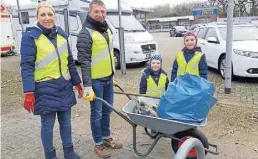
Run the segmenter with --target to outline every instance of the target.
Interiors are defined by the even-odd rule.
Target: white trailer
[[[1,32],[0,36],[1,44],[1,55],[11,55],[15,54],[15,42],[12,29],[12,22],[11,17],[8,11],[4,5],[2,3],[1,5],[1,20],[0,18]]]
[[[149,61],[151,55],[155,54],[159,54],[158,47],[151,34],[145,29],[143,27],[137,19],[133,16],[131,8],[125,4],[122,4],[122,25],[125,30],[125,58],[127,64],[132,63],[145,63]],[[47,1],[52,5],[56,11],[57,21],[57,25],[65,29],[67,24],[69,25],[70,41],[71,47],[73,54],[74,59],[77,60],[77,51],[76,46],[77,40],[77,36],[80,31],[88,13],[89,4],[88,0],[69,0],[63,1]],[[118,28],[119,26],[119,16],[117,4],[117,0],[104,0],[107,10],[107,22],[113,34],[113,43],[115,54],[115,59],[120,59]],[[21,5],[20,8],[21,8],[22,22],[25,28],[30,26],[36,22],[35,11],[36,2],[32,3],[28,5]],[[19,23],[17,9],[13,14],[15,35],[16,35],[17,44],[20,44],[21,34],[21,26]],[[65,18],[65,14],[64,9],[67,9],[69,14],[68,23],[66,23]],[[120,65],[119,60],[115,60],[117,69]]]

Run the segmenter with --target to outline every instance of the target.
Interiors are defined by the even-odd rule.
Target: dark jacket
[[[91,62],[92,48],[93,40],[90,33],[89,32],[86,28],[87,28],[98,31],[98,32],[102,34],[107,41],[107,44],[109,40],[107,31],[100,31],[97,27],[92,24],[95,23],[96,23],[93,19],[88,16],[84,24],[83,23],[83,27],[78,36],[77,43],[76,48],[77,46],[78,56],[78,61],[79,61],[81,65],[82,77],[84,87],[92,86],[91,71]],[[99,79],[100,80],[108,80],[112,79],[114,72],[113,72],[111,76]]]
[[[200,77],[205,78],[203,79],[207,79],[208,72],[208,68],[206,60],[205,54],[203,54],[200,61],[199,66]],[[200,47],[196,47],[196,48],[192,50],[188,50],[187,48],[183,48],[182,50],[184,53],[184,55],[186,62],[189,62],[194,55],[194,54],[196,51],[200,51],[201,53],[201,49]],[[172,67],[171,78],[171,82],[173,82],[177,76],[178,64],[176,58],[175,60]]]
[[[150,75],[154,81],[158,86],[158,83],[161,73],[164,73],[166,76],[167,74],[162,68],[156,76],[154,72],[154,70],[153,72],[149,66],[148,68],[144,69],[142,75],[140,82],[139,91],[140,94],[146,94],[147,88],[147,79]],[[168,77],[166,83],[165,88],[166,89],[167,89],[169,81]]]
[[[61,78],[42,82],[35,82],[34,77],[35,66],[35,62],[37,54],[36,50],[37,50],[34,40],[38,38],[42,34],[46,35],[48,39],[52,42],[52,44],[56,45],[56,35],[59,34],[68,40],[68,35],[60,28],[58,27],[52,30],[51,33],[44,31],[48,29],[41,28],[43,26],[37,25],[42,29],[36,27],[32,27],[22,36],[21,45],[21,62],[20,67],[21,65],[21,71],[23,87],[24,93],[29,92],[35,92],[35,96],[36,100],[34,107],[34,114],[37,115],[42,114],[46,114],[50,112],[61,111],[65,111],[72,106],[76,104],[76,100],[75,95],[73,90],[73,86],[81,83],[81,81],[75,66],[72,55],[69,45],[68,46],[68,50],[69,54],[68,59],[68,64],[69,72],[71,76],[71,79],[67,81],[63,77],[59,77]]]

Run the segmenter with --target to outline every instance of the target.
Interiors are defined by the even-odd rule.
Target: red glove
[[[35,101],[35,97],[34,92],[27,92],[29,93],[25,93],[24,106],[24,107],[29,113],[32,112],[33,112],[34,108]]]
[[[79,84],[78,84],[75,86],[78,93],[78,98],[81,98],[83,94],[83,90],[81,85]]]

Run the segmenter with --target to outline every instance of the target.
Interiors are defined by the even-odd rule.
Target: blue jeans
[[[94,141],[96,145],[99,145],[103,143],[103,139],[109,139],[110,137],[110,115],[112,111],[111,109],[106,106],[101,102],[97,100],[93,100],[95,101],[90,102],[91,108],[91,114],[90,118],[91,120],[91,126],[92,134]],[[106,81],[96,80],[92,80],[92,87],[96,96],[101,98],[108,102],[111,105],[113,105],[114,96],[113,89],[113,82],[112,80]]]
[[[70,108],[66,111],[53,112],[43,115],[41,115],[41,138],[44,149],[45,152],[49,152],[55,149],[53,145],[53,130],[55,122],[56,114],[57,114],[58,119],[60,127],[60,134],[62,141],[63,147],[69,147],[73,146],[72,141],[72,137],[71,132],[72,134],[71,127],[71,108]]]

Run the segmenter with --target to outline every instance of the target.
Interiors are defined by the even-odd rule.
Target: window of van
[[[29,18],[29,13],[27,12],[21,12],[22,19],[22,23],[25,24],[29,24],[30,23]]]
[[[144,32],[146,31],[142,25],[132,14],[128,13],[123,13],[122,16],[122,27],[124,27],[124,30],[130,32]],[[107,16],[107,18],[115,28],[118,28],[119,26],[119,18],[118,13],[108,13]]]

